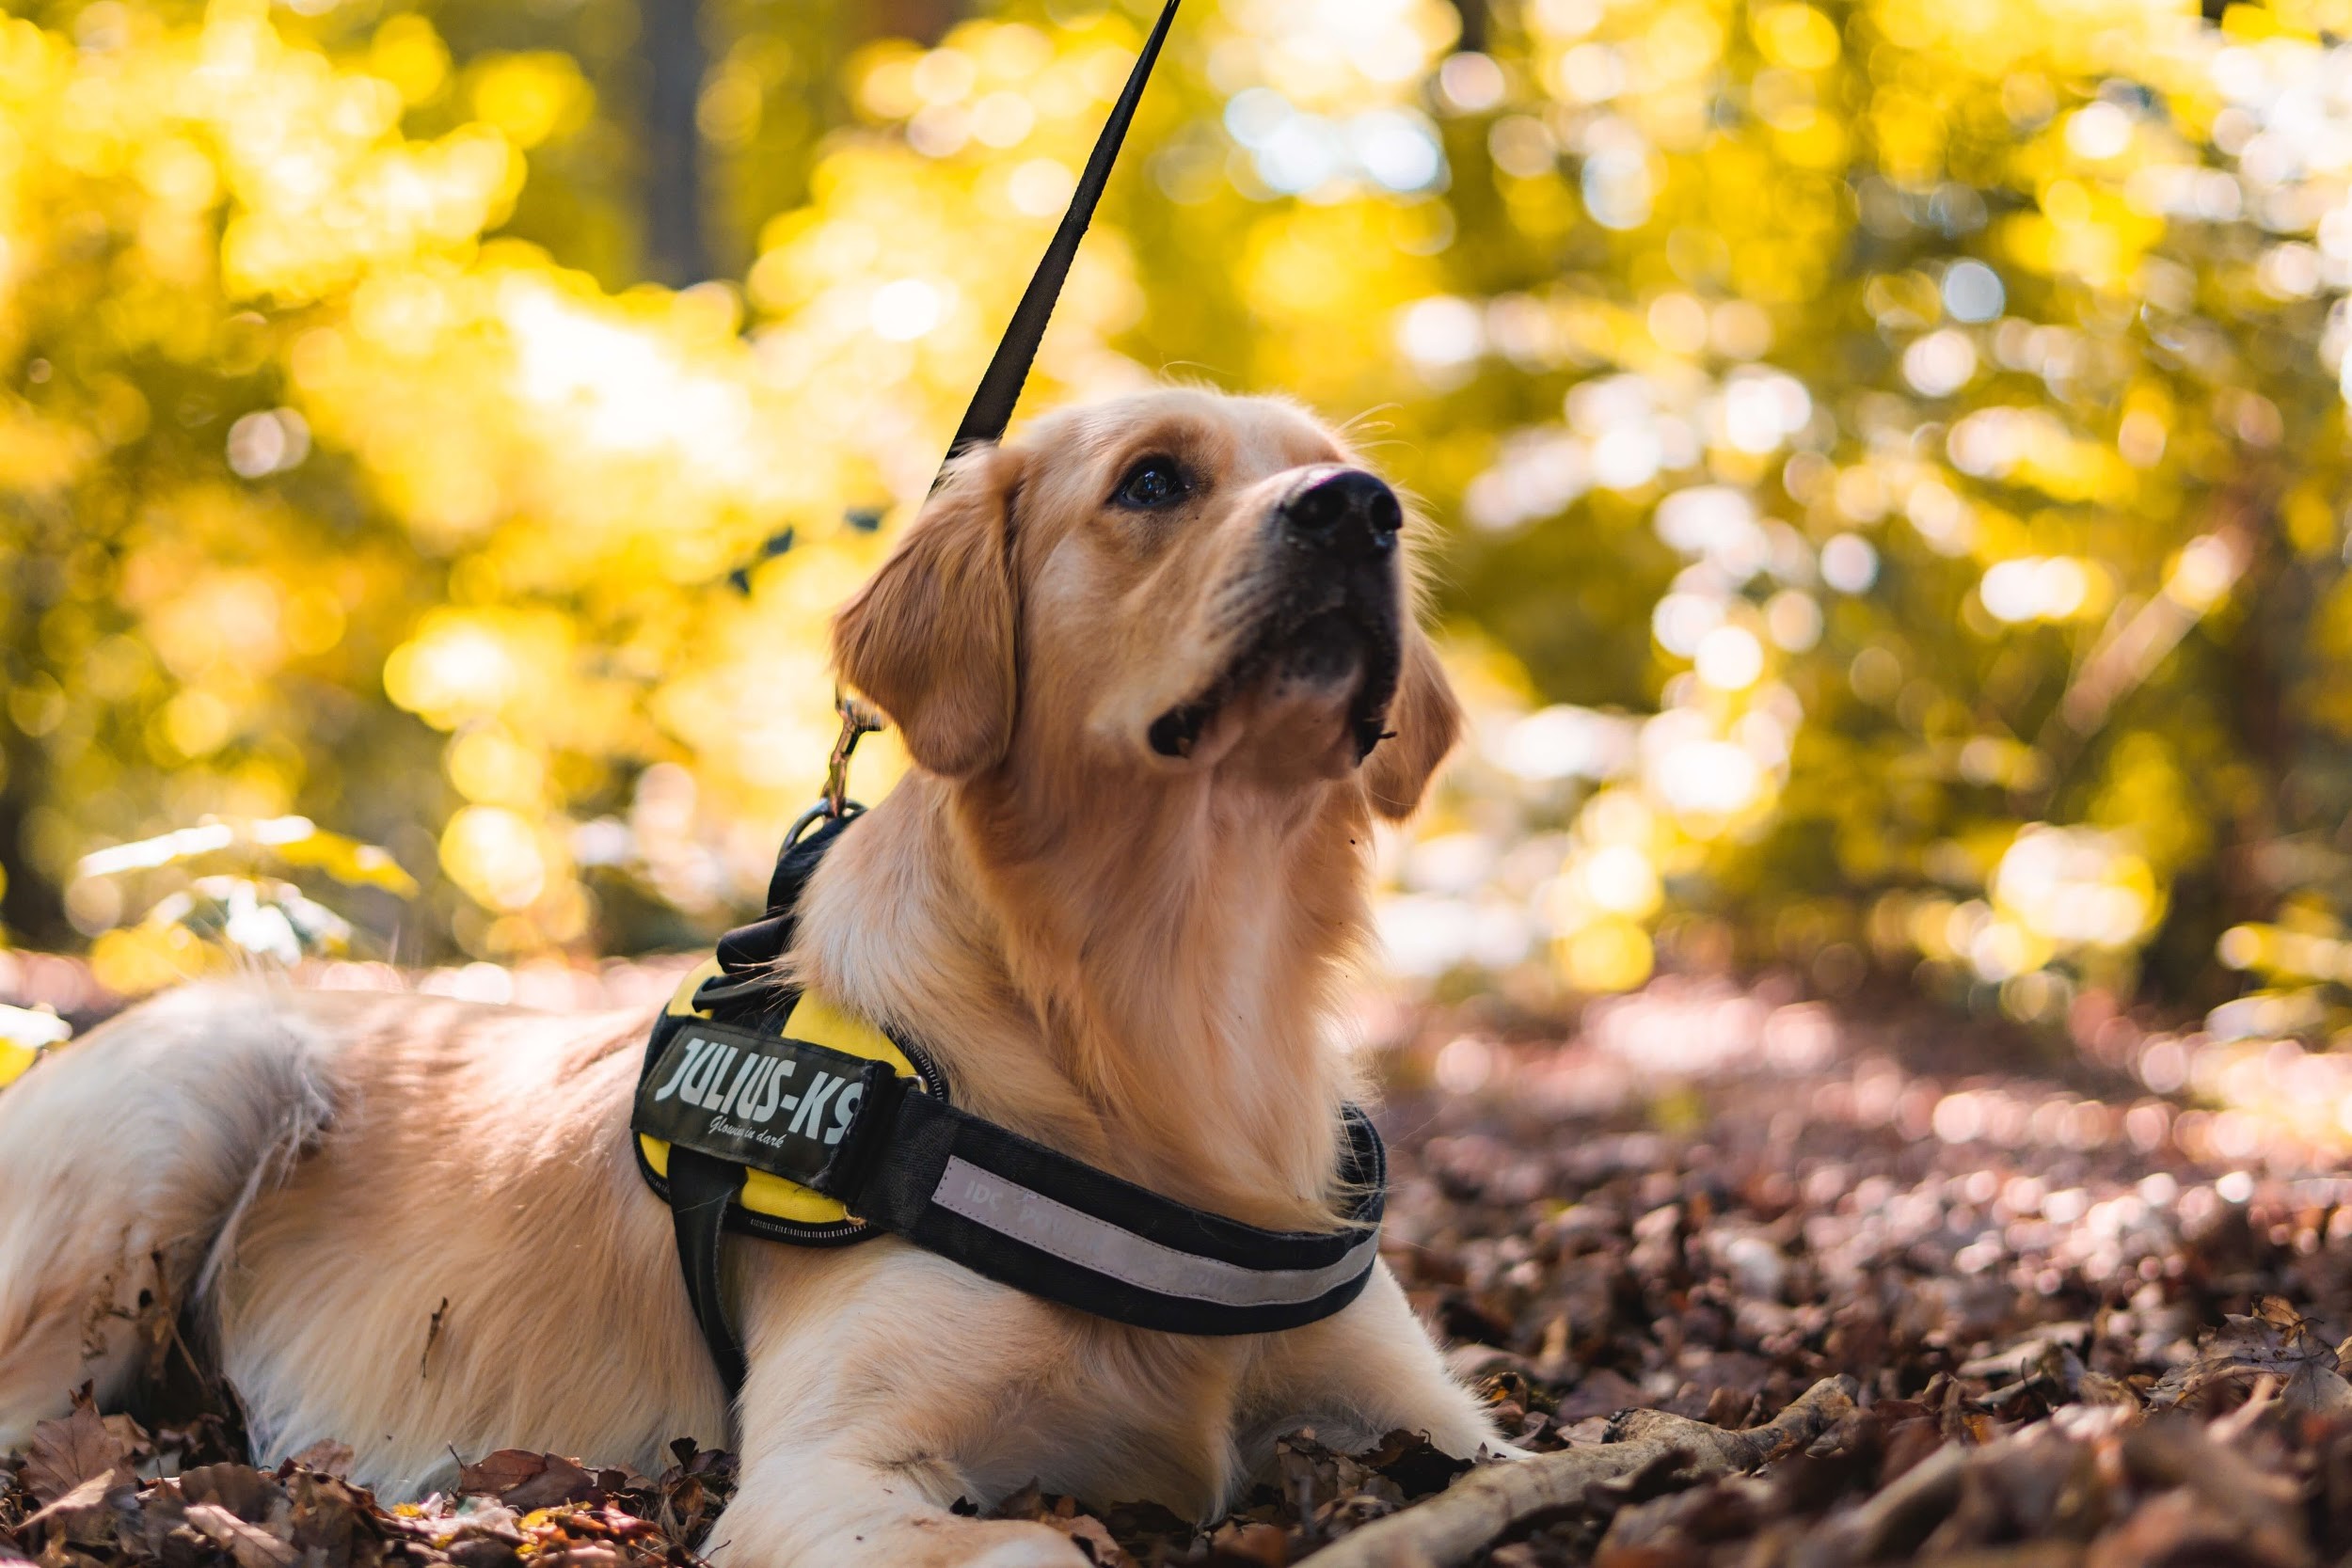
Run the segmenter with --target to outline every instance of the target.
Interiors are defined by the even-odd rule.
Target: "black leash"
[[[1177,10],[1178,0],[1168,0],[1144,45],[1089,156],[1066,212],[1018,306],[948,448],[949,462],[972,446],[999,440],[1008,426],[1070,268],[1113,168],[1124,138]]]

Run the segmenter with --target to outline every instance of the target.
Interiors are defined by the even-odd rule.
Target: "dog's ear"
[[[1397,692],[1391,702],[1386,725],[1391,734],[1375,748],[1363,765],[1364,786],[1375,808],[1386,818],[1399,821],[1412,815],[1436,769],[1455,743],[1462,725],[1462,712],[1427,636],[1415,627],[1408,627],[1402,651]]]
[[[1015,647],[1016,601],[1010,564],[1010,507],[1021,467],[1019,456],[992,446],[958,460],[882,567],[835,616],[832,626],[834,661],[841,677],[878,705],[897,725],[915,764],[946,777],[970,777],[1000,760],[1010,739],[1016,697]]]

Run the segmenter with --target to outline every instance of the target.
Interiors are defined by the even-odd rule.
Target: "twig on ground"
[[[1686,1456],[1676,1474],[1692,1483],[1753,1467],[1785,1447],[1808,1445],[1851,1410],[1858,1385],[1843,1375],[1819,1382],[1768,1423],[1739,1433],[1660,1412],[1633,1411],[1619,1423],[1611,1443],[1548,1453],[1480,1468],[1439,1496],[1353,1531],[1309,1560],[1319,1568],[1441,1568],[1460,1562],[1536,1515],[1581,1503],[1592,1485],[1634,1475],[1672,1454]]]
[[[1854,1510],[1823,1525],[1799,1549],[1794,1560],[1802,1568],[1822,1568],[1826,1565],[1870,1561],[1915,1547],[1960,1502],[1968,1449],[1952,1442],[1932,1452]]]

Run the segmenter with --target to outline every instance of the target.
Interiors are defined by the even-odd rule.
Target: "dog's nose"
[[[1375,476],[1359,469],[1341,468],[1311,482],[1282,503],[1280,517],[1289,533],[1300,542],[1346,560],[1370,560],[1392,551],[1402,520],[1401,507],[1392,490]]]

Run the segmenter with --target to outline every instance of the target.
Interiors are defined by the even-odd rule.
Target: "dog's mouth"
[[[1345,721],[1359,765],[1386,736],[1384,725],[1398,683],[1401,657],[1397,610],[1392,586],[1386,594],[1364,594],[1334,581],[1322,592],[1299,595],[1269,616],[1220,674],[1194,697],[1163,712],[1150,724],[1146,737],[1155,753],[1172,759],[1188,758],[1203,732],[1231,703],[1272,685],[1333,690],[1352,678]]]

